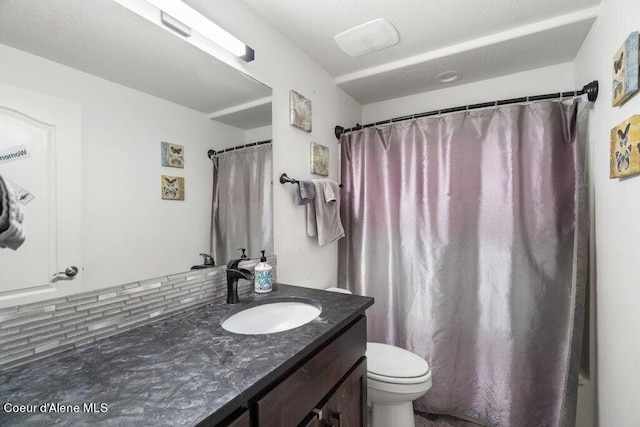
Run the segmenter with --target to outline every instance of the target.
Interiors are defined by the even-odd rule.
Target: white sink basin
[[[250,335],[266,334],[285,331],[299,327],[313,320],[319,316],[321,312],[321,307],[310,302],[290,301],[276,301],[250,307],[238,312],[223,320],[221,326],[227,331],[239,334]]]

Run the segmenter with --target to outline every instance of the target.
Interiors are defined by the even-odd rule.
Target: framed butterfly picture
[[[640,173],[640,115],[634,115],[611,130],[610,178],[619,178]]]
[[[612,106],[620,106],[639,90],[639,34],[637,31],[631,33],[623,44],[614,56],[612,71],[613,75]]]
[[[185,184],[184,177],[180,177],[163,175],[161,177],[161,195],[162,199],[169,200],[184,200],[185,190]]]
[[[183,146],[166,142],[161,142],[162,162],[162,166],[165,166],[179,168],[184,168],[184,148]]]

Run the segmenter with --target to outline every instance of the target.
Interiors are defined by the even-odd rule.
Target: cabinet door
[[[5,84],[0,83],[0,151],[4,153],[20,153],[19,157],[9,154],[0,163],[0,174],[36,197],[21,207],[24,217],[23,224],[27,240],[16,250],[0,249],[0,307],[17,305],[52,298],[81,290],[82,273],[81,246],[81,148],[80,105],[74,102]],[[71,280],[64,275],[58,280],[54,279],[54,274],[74,265],[80,270]]]
[[[366,319],[362,317],[309,360],[304,363],[265,395],[256,402],[257,419],[261,427],[298,426],[311,412],[340,382],[365,353],[366,349]]]
[[[244,412],[239,416],[228,424],[228,427],[249,427],[251,426],[250,419],[250,414],[249,410],[247,410]]]
[[[354,427],[358,426],[363,427],[367,425],[366,420],[367,411],[366,392],[366,360],[363,356],[361,360],[339,385],[327,398],[323,400],[324,403],[305,419],[304,427]]]
[[[356,367],[346,378],[337,390],[333,393],[322,412],[325,422],[329,425],[338,427],[353,426],[366,426],[367,403],[366,386],[366,358],[363,357]]]

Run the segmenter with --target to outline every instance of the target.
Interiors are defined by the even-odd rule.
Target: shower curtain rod
[[[597,98],[598,94],[598,81],[594,80],[586,85],[580,90],[574,91],[522,97],[468,105],[438,110],[403,116],[363,125],[358,124],[354,127],[345,129],[343,126],[335,126],[334,132],[337,139],[343,134],[353,131],[375,126],[385,125],[418,118],[450,113],[485,108],[495,106],[522,103],[526,102],[577,97],[586,94],[590,102],[594,102]]]
[[[208,150],[207,155],[210,159],[212,159],[216,156],[223,153],[237,150],[250,147],[255,146],[271,143],[273,141],[271,140],[264,140],[266,141],[261,141],[253,143],[245,144],[217,151],[212,149]]]

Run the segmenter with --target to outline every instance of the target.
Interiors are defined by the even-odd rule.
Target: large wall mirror
[[[0,249],[0,307],[51,298],[73,292],[86,291],[183,272],[204,262],[199,253],[211,253],[217,265],[225,264],[244,247],[252,258],[258,257],[261,249],[273,251],[271,199],[271,89],[197,48],[179,36],[129,10],[114,0],[0,0],[0,127],[0,150],[24,145],[31,156],[14,162],[0,164],[0,175],[30,190],[36,197],[23,206],[26,241],[18,250]],[[73,265],[80,267],[77,276],[55,275]],[[163,165],[167,149],[174,163]],[[254,183],[255,190],[246,192],[247,183]]]

